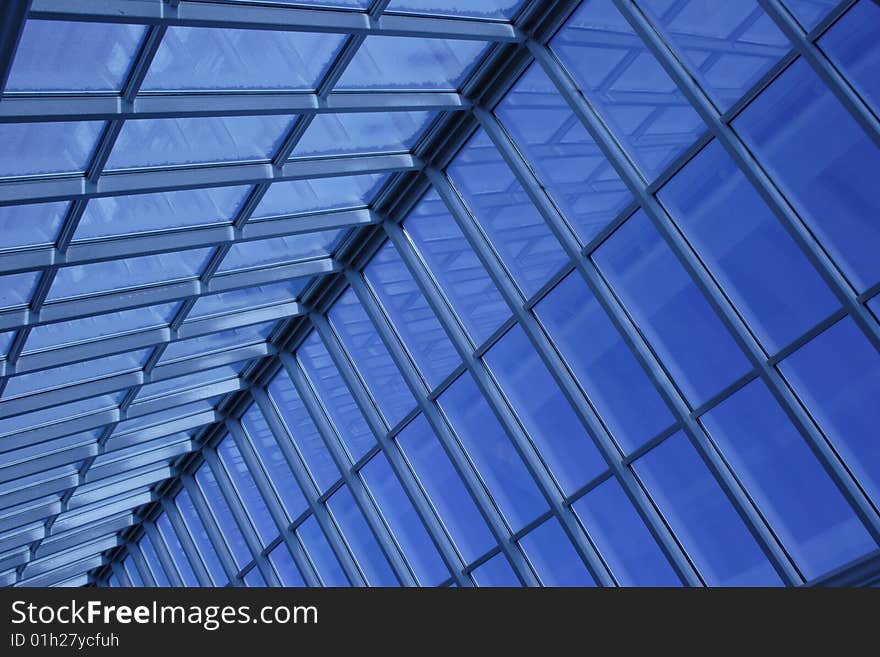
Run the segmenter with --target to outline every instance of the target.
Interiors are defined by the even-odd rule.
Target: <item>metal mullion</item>
[[[426,384],[398,343],[395,349],[388,349],[391,357],[407,384],[438,439],[485,519],[492,534],[510,561],[514,570],[525,585],[537,585],[538,581],[517,545],[510,540],[510,531],[506,522],[488,493],[483,482],[436,403],[429,400]],[[368,390],[361,383],[355,367],[348,357],[326,318],[313,312],[309,317],[321,337],[339,371],[362,410],[367,417],[377,436],[385,431],[385,424],[369,397]],[[385,328],[373,320],[373,326],[381,336]]]
[[[134,585],[125,569],[122,565],[121,561],[115,559],[111,564],[111,571],[117,578],[122,587],[127,588],[132,588]]]
[[[131,558],[134,565],[146,587],[154,588],[159,586],[143,555],[137,542],[133,542],[129,541],[126,546],[126,549]]]
[[[287,428],[270,398],[264,389],[256,387],[251,389],[251,393],[277,443],[281,449],[309,505],[310,509],[350,582],[354,586],[365,586],[366,582],[330,516],[329,511],[320,500],[320,495],[304,461],[299,453]]]
[[[238,569],[235,560],[219,526],[200,488],[191,474],[185,473],[180,476],[180,481],[191,499],[194,508],[206,530],[210,542],[230,582],[235,586],[239,585],[237,578]]]
[[[777,572],[790,585],[801,583],[803,579],[797,568],[750,498],[733,475],[729,467],[715,448],[703,427],[690,416],[690,408],[600,273],[596,269],[591,279],[598,298],[638,359],[650,374],[659,392],[668,403],[690,439]],[[671,228],[671,220],[657,200],[648,192],[642,177],[598,116],[545,45],[529,40],[528,46],[563,97],[579,117],[610,163],[627,185],[670,248],[716,311],[728,330],[735,331],[735,324],[741,321],[702,269],[701,263],[687,250],[680,235]],[[754,367],[766,367],[766,355],[757,347],[760,357],[743,342],[749,330],[745,329],[741,334],[732,333]]]
[[[141,523],[155,550],[161,566],[172,587],[176,587],[181,588],[185,586],[182,577],[178,571],[162,536],[152,521],[147,521]]]
[[[32,0],[7,0],[4,7],[4,13],[0,20],[0,94],[4,91],[15,57],[21,36],[23,32]]]
[[[172,498],[164,494],[160,500],[161,507],[178,539],[188,561],[201,587],[210,587],[214,585],[209,572],[206,567],[197,547],[183,519]]]

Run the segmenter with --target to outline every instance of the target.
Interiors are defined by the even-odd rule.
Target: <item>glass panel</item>
[[[457,379],[439,398],[440,405],[482,477],[490,493],[514,531],[520,529],[547,509],[547,503],[510,439],[480,392],[470,374],[466,373]]]
[[[780,585],[779,577],[717,482],[683,434],[679,432],[636,461],[633,466],[705,581],[711,586],[759,586]]]
[[[398,586],[399,583],[354,498],[347,487],[343,486],[329,498],[327,505],[357,561],[369,586]]]
[[[674,419],[646,373],[585,283],[576,272],[566,277],[541,301],[535,306],[535,312],[616,441],[627,452],[632,451],[673,423]],[[585,341],[582,336],[591,336]]]
[[[8,206],[0,206],[0,249],[46,245],[55,243],[69,206],[67,201],[62,202]]]
[[[363,273],[386,311],[394,328],[405,344],[431,390],[440,384],[460,362],[458,354],[447,335],[394,246],[389,241],[379,250]]]
[[[587,531],[620,586],[681,586],[680,581],[643,521],[615,478],[610,478],[595,488],[571,506]]]
[[[4,309],[27,305],[29,304],[32,295],[41,274],[37,271],[12,274],[0,275],[0,309]]]
[[[880,44],[876,37],[880,29],[880,5],[869,0],[859,0],[819,41],[819,45],[867,102],[872,105],[875,113],[880,113],[880,77],[875,74],[880,67]]]
[[[297,527],[296,533],[302,542],[310,559],[324,586],[337,587],[345,587],[350,586],[348,579],[317,521],[313,515]]]
[[[232,329],[185,340],[169,343],[158,363],[163,364],[173,360],[196,356],[220,350],[228,350],[236,347],[265,341],[271,333],[276,323],[275,321]]]
[[[260,491],[237,445],[231,436],[227,436],[217,447],[217,452],[233,484],[235,490],[255,528],[263,546],[268,545],[279,533]]]
[[[494,546],[495,542],[486,523],[455,468],[424,417],[420,415],[398,434],[397,440],[431,502],[466,562],[472,562]]]
[[[145,385],[141,387],[135,400],[138,402],[192,389],[205,387],[213,383],[224,381],[237,377],[245,365],[239,362],[239,364],[224,366],[210,369]]]
[[[368,462],[359,472],[377,503],[380,512],[389,526],[421,585],[436,586],[449,578],[449,573],[409,497],[395,475],[385,455],[380,452]]]
[[[360,457],[376,442],[372,432],[363,417],[355,401],[317,333],[313,332],[298,349],[297,356],[299,361],[349,453],[354,462]]]
[[[283,542],[268,554],[268,558],[275,570],[282,585],[286,587],[305,587],[306,585],[299,570],[294,561],[287,546]]]
[[[588,243],[631,202],[632,196],[575,114],[539,65],[533,64],[496,108],[495,112],[556,203],[560,208],[582,243]]]
[[[195,478],[225,540],[239,569],[251,561],[252,555],[237,523],[213,473],[205,463],[198,470]]]
[[[784,360],[779,367],[805,405],[867,493],[876,503],[880,503],[880,442],[876,438],[876,429],[880,423],[880,406],[875,402],[880,396],[880,356],[865,338],[851,319],[847,318],[839,322]]]
[[[59,269],[46,300],[56,300],[64,298],[119,290],[128,288],[197,277],[209,259],[212,249],[206,248],[167,253],[63,267]]]
[[[367,206],[381,185],[387,179],[387,174],[365,174],[356,176],[339,176],[306,180],[296,180],[271,184],[269,189],[253,212],[252,218],[257,219],[310,212]]]
[[[612,0],[593,0],[583,4],[552,41],[551,45],[591,103],[595,107],[648,181],[652,180],[705,130],[705,125],[633,29],[615,7]]]
[[[510,314],[510,310],[454,220],[437,194],[432,189],[409,215],[403,226],[466,328],[474,343],[478,345],[484,342]]]
[[[65,419],[87,414],[110,408],[115,408],[125,395],[124,391],[114,394],[97,396],[75,402],[49,407],[30,413],[0,420],[0,436],[40,425],[59,422]]]
[[[239,186],[133,195],[92,199],[88,203],[75,233],[75,240],[82,240],[177,228],[184,228],[232,222],[251,188]]]
[[[268,386],[268,392],[280,414],[319,491],[323,493],[340,478],[340,473],[320,433],[286,371],[281,371]]]
[[[271,431],[257,405],[253,405],[242,417],[241,422],[250,439],[256,453],[266,471],[269,479],[277,493],[289,519],[294,519],[308,509],[308,503],[293,474],[283,452]]]
[[[132,583],[132,586],[142,588],[146,586],[138,571],[131,556],[129,556],[124,559],[123,564],[125,571]]]
[[[329,319],[352,360],[363,378],[368,392],[377,403],[389,427],[393,427],[404,418],[406,414],[416,406],[416,402],[369,317],[361,305],[353,290],[349,288],[333,305],[328,314]]]
[[[876,246],[880,241],[880,224],[875,220],[880,212],[880,196],[874,193],[874,172],[880,169],[880,150],[843,107],[805,61],[798,59],[784,72],[733,121],[733,125],[840,267],[861,292],[880,279],[880,258],[876,258]]]
[[[158,556],[152,543],[147,535],[143,535],[138,544],[142,554],[156,582],[157,586],[162,587],[170,587],[171,583],[162,566]]]
[[[272,284],[251,287],[200,297],[193,306],[187,316],[188,321],[208,316],[224,314],[287,302],[297,299],[307,283],[308,279],[294,279]]]
[[[755,380],[703,416],[701,420],[735,472],[807,579],[812,579],[861,556],[877,547],[854,512],[761,380]]]
[[[15,177],[42,174],[65,173],[83,173],[87,167],[104,127],[104,123],[99,121],[81,122],[45,123],[8,123],[0,124],[0,141],[4,146],[0,154],[0,177]]]
[[[541,456],[559,482],[564,494],[570,494],[606,469],[607,465],[595,446],[591,436],[581,423],[574,411],[530,342],[523,329],[518,324],[505,334],[488,352],[484,358]]]
[[[780,350],[835,310],[840,304],[770,210],[718,142],[713,141],[690,162],[660,191],[659,198],[668,208],[698,253],[770,353]]]
[[[589,572],[556,518],[554,517],[538,526],[518,542],[538,575],[543,586],[554,587],[566,586],[589,587],[596,586],[595,581]]]
[[[145,27],[124,24],[27,20],[4,91],[121,91],[145,33]]]
[[[175,503],[192,538],[195,543],[204,564],[215,586],[223,585],[226,581],[227,577],[201,518],[198,514],[186,490],[182,490],[175,498]]]
[[[447,172],[466,200],[478,222],[526,297],[534,293],[569,260],[537,209],[532,204],[524,190],[485,133],[481,129],[468,143],[448,168]]]
[[[473,579],[478,586],[483,587],[520,587],[521,583],[512,568],[505,554],[499,553],[480,566],[471,573]]]
[[[144,90],[281,89],[315,89],[323,72],[335,56],[345,39],[343,35],[313,34],[302,32],[276,32],[261,30],[214,29],[172,26],[168,29],[142,86]]]
[[[367,153],[409,151],[428,124],[437,115],[431,112],[411,112],[389,111],[391,112],[370,113],[317,114],[293,152],[293,156],[320,156],[360,153]]]
[[[10,331],[6,332],[0,333],[0,357],[5,358],[10,348],[14,338],[16,334],[16,331]]]
[[[333,251],[341,238],[346,232],[342,229],[273,238],[264,240],[236,243],[231,247],[218,268],[218,273],[233,271],[262,266],[267,266],[330,255]]]
[[[593,257],[649,342],[657,353],[693,407],[698,407],[751,368],[748,361],[698,288],[642,210],[639,210],[594,253]]]
[[[782,0],[782,2],[807,31],[813,29],[829,11],[839,3],[835,0]]]
[[[675,3],[670,9],[668,0],[639,0],[638,4],[642,7],[691,73],[721,111],[725,111],[747,91],[791,48],[791,44],[771,19],[759,6],[756,0],[740,0],[733,2],[722,0],[689,0],[685,3]]]
[[[454,16],[461,16],[501,20],[513,18],[522,3],[522,0],[393,0],[389,3],[388,11],[395,12],[395,11]]]
[[[163,513],[156,521],[156,526],[168,549],[168,551],[186,587],[197,587],[200,585],[198,580],[186,555],[182,545],[167,516]]]
[[[204,117],[165,119],[138,119],[125,122],[106,165],[108,170],[142,167],[236,161],[268,160],[274,154],[293,122],[290,116],[237,116],[233,117]]]
[[[244,577],[244,581],[247,587],[265,587],[268,585],[258,567],[252,567]]]
[[[428,39],[409,37],[371,35],[366,38],[337,84],[336,89],[457,89],[486,46],[485,42],[460,40]]]

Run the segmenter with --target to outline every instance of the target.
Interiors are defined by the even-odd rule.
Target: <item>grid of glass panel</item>
[[[67,581],[84,562],[97,583],[118,586],[667,586],[796,585],[819,583],[880,554],[880,454],[873,439],[880,382],[878,199],[869,175],[880,168],[878,91],[870,72],[880,53],[870,35],[880,16],[875,2],[585,0],[571,7],[555,32],[520,44],[528,64],[493,106],[451,106],[499,27],[525,14],[522,3],[498,0],[478,3],[391,2],[387,12],[459,20],[473,39],[444,40],[443,34],[353,36],[203,27],[154,28],[28,19],[3,99],[93,91],[161,105],[161,91],[213,93],[218,110],[194,117],[182,102],[149,116],[90,121],[86,110],[36,125],[25,112],[0,125],[15,148],[0,159],[2,302],[0,433],[4,438],[0,476],[9,489],[2,529],[11,549],[32,546],[15,584]],[[409,156],[429,127],[462,110],[474,126],[443,170],[421,151],[423,190],[392,217],[378,213],[377,192],[391,184]],[[312,96],[331,111],[284,108],[222,109],[262,91]],[[56,71],[39,41],[76,42],[94,28],[97,43]],[[108,183],[99,198],[53,191],[66,178]],[[366,254],[345,247],[358,232],[371,236]],[[270,60],[250,60],[256,34]],[[415,96],[424,97],[430,111],[412,110]],[[33,232],[21,231],[21,217],[33,217]],[[327,11],[372,11],[365,5]]]

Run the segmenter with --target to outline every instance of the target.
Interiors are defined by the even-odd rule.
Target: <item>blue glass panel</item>
[[[123,289],[127,288],[198,277],[207,262],[213,249],[206,248],[167,253],[63,267],[59,269],[46,300],[52,300]]]
[[[392,324],[409,351],[430,388],[439,385],[461,360],[447,335],[394,246],[389,241],[379,251],[364,270],[364,274],[388,314]]]
[[[68,449],[81,446],[85,446],[96,443],[100,433],[99,429],[94,431],[78,433],[47,441],[35,443],[0,453],[0,466],[7,467],[18,462],[31,461],[37,461],[42,457]],[[3,427],[3,434],[8,435],[5,427]],[[5,472],[4,479],[9,475]]]
[[[163,353],[159,362],[163,364],[170,361],[193,356],[202,355],[207,353],[265,341],[276,325],[275,320],[270,322],[223,331],[185,340],[170,343]]]
[[[490,337],[502,322],[511,314],[509,308],[438,195],[432,189],[409,215],[403,224],[404,228],[455,310],[475,344],[480,344]]]
[[[457,379],[439,398],[440,405],[455,430],[495,501],[515,532],[547,509],[547,503],[506,433],[480,392],[470,374],[466,373]]]
[[[707,584],[716,586],[780,585],[779,577],[719,485],[688,440],[679,432],[662,443],[634,463],[634,468]]]
[[[244,582],[247,587],[265,587],[268,585],[258,567],[252,567],[245,575],[243,578]]]
[[[388,11],[412,12],[417,13],[480,18],[503,20],[513,18],[519,7],[523,4],[522,0],[393,0],[389,3]]]
[[[145,560],[156,582],[157,586],[164,587],[170,587],[171,583],[163,568],[153,545],[148,536],[144,535],[140,540],[138,545]]]
[[[347,487],[343,486],[329,498],[327,505],[340,529],[343,536],[355,557],[369,586],[398,586],[399,583],[354,498]]]
[[[267,0],[265,4],[292,5],[302,5],[318,7],[353,9],[367,9],[371,4],[373,0]],[[241,2],[250,3],[252,0],[228,0],[232,2]]]
[[[185,553],[183,547],[166,514],[163,513],[156,521],[156,526],[165,543],[169,553],[183,581],[185,586],[194,587],[199,587],[199,582]]]
[[[835,0],[781,0],[782,2],[807,31],[815,27],[826,14],[839,3]]]
[[[880,5],[869,0],[860,0],[840,19],[831,28],[819,41],[821,47],[844,74],[847,79],[874,109],[875,113],[880,113],[880,77],[876,74],[880,66],[880,41],[876,38],[880,27]]]
[[[54,244],[66,215],[70,203],[62,202],[8,206],[0,206],[0,249],[36,246],[41,245]]]
[[[167,421],[200,413],[213,409],[212,400],[210,399],[183,405],[136,418],[122,421],[118,424],[113,436],[133,432],[139,429],[152,426],[163,423]]]
[[[495,542],[480,512],[452,463],[424,417],[420,414],[398,434],[397,440],[431,502],[466,562],[472,562],[494,546]]]
[[[226,542],[238,567],[242,567],[252,560],[252,555],[238,525],[213,473],[205,463],[197,470],[195,478]]]
[[[39,174],[62,173],[81,173],[85,171],[105,124],[99,121],[89,122],[79,122],[47,123],[8,123],[0,124],[0,142],[4,145],[0,155],[0,177],[15,177]]]
[[[34,327],[29,334],[25,347],[26,353],[94,339],[130,331],[167,326],[173,317],[179,304],[177,302],[92,316]]]
[[[218,315],[291,301],[295,300],[307,284],[308,279],[295,279],[272,284],[251,287],[200,297],[193,306],[187,316],[188,320],[214,315]]]
[[[733,2],[722,0],[692,0],[669,7],[669,0],[639,0],[638,4],[643,8],[694,77],[722,112],[726,110],[757,82],[791,47],[790,43],[768,15],[760,8],[756,0],[740,0]]]
[[[238,376],[244,366],[243,362],[232,365],[223,366],[201,371],[197,371],[190,374],[148,384],[141,387],[136,398],[138,402],[174,393],[207,386],[213,383],[232,379]]]
[[[519,80],[496,109],[496,113],[576,233],[581,242],[586,244],[598,234],[633,198],[590,135],[540,67],[534,63]]]
[[[236,491],[251,519],[263,546],[268,545],[279,533],[260,491],[237,445],[228,435],[217,448],[217,452],[230,477]]]
[[[880,258],[876,257],[876,246],[880,241],[880,224],[875,220],[880,212],[880,195],[874,193],[874,172],[880,169],[880,150],[838,101],[805,61],[798,59],[769,86],[734,120],[733,125],[840,267],[860,291],[880,280]]]
[[[140,442],[136,444],[116,449],[111,446],[106,448],[94,461],[92,465],[97,466],[109,463],[117,463],[146,455],[143,463],[154,463],[165,462],[170,458],[167,454],[163,455],[152,454],[150,453],[163,448],[188,442],[190,437],[186,433],[180,432],[155,439]],[[189,445],[183,445],[181,451],[189,451]]]
[[[520,540],[519,543],[532,565],[543,585],[553,587],[566,586],[589,587],[596,586],[595,581],[589,572],[556,518],[554,517],[540,525]]]
[[[277,89],[314,89],[327,66],[333,59],[344,41],[343,35],[255,30],[215,29],[180,27],[175,26],[168,29],[142,86],[143,90]]]
[[[132,586],[142,588],[146,586],[138,571],[131,556],[129,556],[124,559],[123,564],[125,571],[132,583]]]
[[[499,553],[480,566],[471,573],[473,579],[478,586],[483,587],[517,587],[521,586],[520,581],[511,566],[507,558],[503,553]]]
[[[115,574],[111,575],[108,579],[108,586],[117,588],[121,587],[121,584]]]
[[[584,281],[575,273],[569,275],[535,306],[535,312],[616,441],[625,451],[630,452],[673,423],[674,418],[642,368]]]
[[[195,543],[204,564],[212,580],[215,585],[223,585],[227,579],[225,572],[213,545],[210,540],[202,520],[198,514],[186,490],[181,490],[175,498],[175,503],[192,538]]]
[[[192,227],[231,222],[249,192],[251,187],[223,187],[92,199],[88,203],[75,233],[75,240],[81,240],[176,228]]]
[[[395,426],[416,404],[415,400],[366,312],[353,291],[349,288],[333,305],[327,316],[364,380],[368,391],[376,402],[390,427]]]
[[[568,259],[558,242],[516,178],[486,134],[481,129],[468,143],[448,168],[447,172],[470,206],[471,210],[526,297],[536,292]]]
[[[324,492],[340,478],[340,473],[320,433],[286,371],[281,371],[268,386],[268,392],[280,414],[297,449],[305,463],[320,492]]]
[[[677,156],[694,142],[705,129],[705,125],[629,24],[613,5],[613,0],[593,0],[583,4],[552,41],[551,45],[591,103],[602,116],[626,151],[633,159],[647,180],[652,180]]]
[[[4,358],[7,354],[15,336],[16,332],[14,331],[10,331],[6,332],[0,333],[0,357]]]
[[[630,502],[617,480],[612,478],[602,483],[571,506],[587,531],[620,586],[680,586],[681,582],[636,510]]]
[[[252,405],[250,409],[242,416],[241,421],[244,428],[251,440],[252,445],[281,501],[282,505],[290,519],[294,519],[308,509],[308,503],[299,486],[282,451],[259,409],[256,405]]]
[[[880,442],[876,438],[876,429],[880,422],[880,404],[875,403],[880,396],[880,356],[864,337],[850,318],[839,322],[784,360],[779,367],[805,405],[867,493],[876,503],[880,503]]]
[[[227,272],[255,267],[272,265],[330,255],[341,237],[346,231],[341,229],[287,236],[255,241],[236,243],[231,247],[218,268],[218,272]]]
[[[755,380],[700,418],[708,431],[807,579],[812,579],[876,549],[877,545],[761,380]]]
[[[282,585],[286,587],[302,587],[307,586],[301,574],[293,559],[287,546],[283,542],[268,554],[268,558],[275,570]]]
[[[437,586],[449,577],[449,573],[424,525],[384,454],[379,453],[368,462],[359,472],[377,503],[380,512],[387,523],[421,585]]]
[[[839,307],[837,300],[779,222],[718,142],[713,141],[679,172],[659,193],[660,199],[668,208],[698,253],[770,353],[778,351]]]
[[[349,453],[353,461],[357,460],[375,443],[375,439],[350,392],[317,333],[312,333],[299,348],[297,356],[310,381]]]
[[[4,435],[40,425],[54,423],[73,417],[116,407],[125,395],[125,391],[116,393],[92,397],[79,401],[56,406],[43,408],[37,411],[0,420],[0,435]]]
[[[320,156],[359,153],[409,151],[435,114],[430,112],[395,112],[367,113],[321,114],[316,116],[293,151],[293,156]]]
[[[709,304],[643,211],[639,210],[594,253],[593,257],[633,318],[693,407],[699,406],[750,369],[748,361]]]
[[[324,586],[337,587],[346,587],[350,585],[348,579],[317,521],[313,515],[297,527],[296,532],[303,544],[308,555]]]
[[[34,271],[15,274],[0,275],[0,309],[5,309],[29,304],[32,294],[41,275],[40,271]]]
[[[137,53],[145,31],[143,26],[122,24],[28,20],[25,25],[4,91],[118,91],[122,89]]]
[[[570,494],[606,469],[607,465],[596,448],[590,435],[581,422],[530,342],[523,329],[518,324],[505,334],[486,354],[485,359],[541,456],[559,482],[565,494]]]
[[[367,206],[388,175],[382,174],[365,174],[356,176],[341,176],[308,180],[297,180],[272,184],[252,214],[254,219],[309,212]]]
[[[426,39],[415,37],[381,36],[372,35],[366,38],[337,84],[336,89],[457,89],[486,46],[485,42],[460,40]]]

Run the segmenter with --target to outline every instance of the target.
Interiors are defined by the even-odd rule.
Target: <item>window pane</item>
[[[231,247],[218,268],[218,273],[247,269],[262,266],[268,266],[326,256],[330,255],[345,232],[344,230],[330,230],[319,232],[273,238],[264,240],[236,243]]]
[[[439,403],[485,483],[490,493],[514,531],[520,529],[547,509],[547,503],[508,436],[477,387],[470,374],[466,373],[457,379],[439,398]]]
[[[306,550],[324,586],[337,587],[346,587],[350,585],[348,580],[320,527],[314,516],[310,516],[307,520],[300,524],[296,531]]]
[[[409,497],[397,478],[384,454],[379,453],[368,462],[359,472],[377,503],[380,514],[384,517],[421,585],[437,586],[450,577],[449,573]]]
[[[392,0],[388,7],[388,12],[401,11],[456,16],[462,16],[502,20],[513,18],[523,0]]]
[[[626,151],[633,159],[647,180],[653,180],[672,160],[693,143],[705,127],[695,110],[691,107],[644,43],[614,6],[613,0],[592,0],[583,4],[552,41],[551,45],[591,103],[609,126]]]
[[[571,506],[587,531],[620,586],[680,586],[681,582],[636,510],[615,478],[609,478]]]
[[[495,112],[577,234],[582,243],[586,244],[617,216],[633,198],[590,135],[539,65],[533,64],[496,108]]]
[[[123,562],[123,566],[132,583],[132,586],[142,588],[146,586],[138,571],[131,556],[127,556]]]
[[[165,543],[169,553],[186,587],[198,587],[200,584],[184,551],[183,547],[166,514],[163,513],[156,522],[156,526]]]
[[[596,251],[593,257],[645,336],[694,408],[705,402],[750,369],[748,361],[698,288],[649,220],[644,211],[639,210]]]
[[[473,561],[493,547],[495,542],[480,512],[463,483],[458,473],[424,417],[420,415],[398,434],[397,440],[431,502],[466,562]]]
[[[276,572],[282,585],[286,587],[305,587],[306,585],[299,570],[294,561],[287,546],[283,542],[268,554],[268,558]]]
[[[104,123],[99,121],[89,122],[78,122],[48,123],[8,123],[0,124],[0,143],[4,144],[0,156],[0,177],[15,177],[42,174],[65,173],[83,173],[87,167],[104,127]]]
[[[127,352],[39,371],[19,375],[9,378],[2,396],[6,399],[64,386],[102,377],[119,374],[129,371],[137,371],[144,365],[151,351],[147,349],[131,352]]]
[[[783,361],[779,367],[805,405],[867,493],[876,503],[880,503],[880,442],[876,438],[876,429],[880,423],[880,406],[875,402],[880,396],[880,356],[864,337],[851,319],[847,318],[837,323]]]
[[[459,228],[436,192],[430,191],[410,214],[404,223],[404,228],[455,310],[475,344],[482,344],[510,314],[510,310]]]
[[[187,316],[188,320],[209,316],[224,314],[265,306],[292,301],[298,298],[306,283],[306,279],[297,279],[276,283],[251,287],[200,297],[193,306]]]
[[[559,482],[564,494],[569,494],[606,469],[606,464],[596,448],[590,435],[580,421],[521,327],[517,324],[486,353],[485,359],[541,456]]]
[[[255,528],[263,546],[268,545],[278,534],[278,530],[267,507],[264,499],[236,444],[231,436],[227,436],[217,447],[217,452],[234,486],[235,490],[242,502]]]
[[[780,585],[779,577],[717,482],[683,434],[679,432],[636,461],[633,467],[644,484],[704,579],[711,586],[759,586]]]
[[[237,328],[179,341],[173,342],[167,346],[158,364],[164,364],[175,360],[202,355],[221,350],[225,351],[242,345],[264,342],[277,322],[271,321],[265,323]]]
[[[565,586],[589,587],[597,585],[556,518],[554,517],[540,525],[519,541],[520,545],[531,563],[543,585],[552,587]]]
[[[504,554],[499,553],[476,569],[471,573],[472,577],[477,585],[481,587],[520,587],[521,583],[511,567],[507,558]]]
[[[40,277],[40,272],[25,272],[14,274],[0,275],[0,309],[5,309],[29,304],[33,292]]]
[[[293,152],[293,156],[308,156],[405,151],[409,151],[435,114],[430,112],[393,112],[322,114],[317,114]]]
[[[203,562],[215,586],[223,585],[226,581],[227,577],[201,518],[198,514],[186,490],[181,490],[175,498],[175,503],[192,538],[196,545]]]
[[[568,276],[535,306],[535,312],[616,441],[628,453],[655,436],[675,420],[648,377],[586,284],[577,274],[573,273]],[[582,339],[588,335],[590,340]]]
[[[0,207],[0,249],[45,245],[54,244],[56,240],[69,206],[69,202],[62,202],[6,206]]]
[[[782,2],[801,24],[806,30],[810,30],[816,26],[820,21],[832,8],[838,4],[836,0],[782,0]]]
[[[145,560],[156,582],[156,585],[160,587],[170,587],[171,584],[159,560],[159,558],[152,543],[147,535],[143,535],[139,541],[138,545]]]
[[[840,267],[860,291],[880,280],[880,260],[876,256],[876,246],[880,241],[880,224],[875,220],[880,212],[880,195],[875,194],[873,173],[880,168],[880,150],[842,106],[805,61],[798,59],[784,72],[733,121],[733,125]]]
[[[239,527],[215,478],[213,473],[207,465],[202,465],[196,473],[196,480],[228,546],[238,567],[241,568],[251,560],[252,556]]]
[[[872,105],[875,113],[880,113],[880,77],[875,74],[880,67],[880,44],[876,37],[880,27],[880,5],[869,0],[860,0],[820,39],[819,44],[849,81],[868,103]]]
[[[555,237],[500,154],[481,129],[468,143],[448,168],[448,174],[470,206],[473,214],[525,296],[532,296],[568,259]]]
[[[249,587],[265,587],[268,585],[258,567],[252,567],[244,577],[245,584]]]
[[[386,178],[386,174],[365,174],[356,176],[342,176],[272,183],[253,213],[253,219],[259,219],[293,214],[367,206]]]

